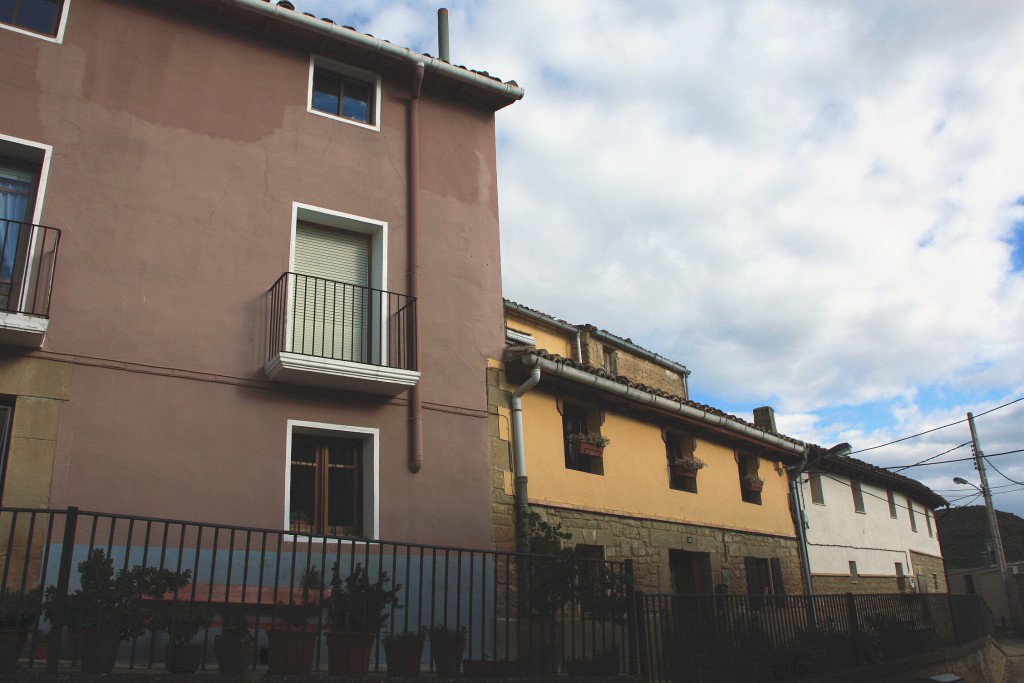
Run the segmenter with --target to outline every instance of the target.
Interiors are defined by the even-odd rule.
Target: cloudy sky
[[[848,440],[861,458],[880,466],[910,465],[970,441],[966,422],[879,449],[875,446],[975,415],[997,507],[1023,514],[1024,476],[1024,452],[996,455],[1024,448],[1024,401],[1000,407],[1024,395],[1024,5],[1017,1],[685,2],[449,1],[452,62],[515,80],[527,90],[525,100],[497,113],[504,290],[506,297],[576,323],[591,322],[690,367],[692,397],[748,419],[756,405],[774,405],[781,432],[825,446]],[[436,55],[436,4],[382,0],[296,0],[297,7],[397,43]],[[971,503],[971,488],[954,486],[953,475],[979,481],[970,461],[905,470],[957,504]],[[969,444],[932,461],[971,458]]]

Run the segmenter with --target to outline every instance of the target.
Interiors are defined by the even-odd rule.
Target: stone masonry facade
[[[637,590],[653,593],[670,593],[672,589],[669,567],[669,550],[709,553],[714,585],[727,584],[730,594],[744,594],[746,590],[745,557],[779,558],[786,593],[803,593],[798,551],[795,539],[689,524],[637,518],[573,509],[534,505],[530,508],[551,523],[560,523],[572,536],[575,543],[603,546],[607,560],[633,559]],[[490,418],[490,444],[492,499],[492,533],[495,550],[515,551],[515,518],[513,489],[510,411],[509,406],[513,388],[506,383],[502,363],[491,360],[488,369],[488,398]]]
[[[815,592],[821,594],[840,594],[844,593],[865,594],[908,592],[917,592],[940,593],[948,592],[948,585],[942,558],[911,551],[910,555],[914,573],[907,575],[902,584],[895,576],[860,575],[854,579],[849,575],[812,575]],[[915,587],[911,589],[909,581],[914,578]],[[922,575],[926,584],[921,586]]]
[[[923,575],[927,581],[927,592],[948,592],[948,585],[943,558],[911,551],[910,554],[915,576]]]
[[[614,375],[627,377],[630,381],[646,385],[673,395],[688,398],[685,379],[681,374],[649,360],[636,356],[628,351],[616,349],[612,353],[614,360]],[[583,355],[582,362],[597,368],[604,368],[605,347],[614,348],[614,343],[605,343],[589,334],[585,327],[581,332],[581,350]]]

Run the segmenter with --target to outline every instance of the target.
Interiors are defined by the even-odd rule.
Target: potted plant
[[[156,616],[151,623],[151,629],[167,631],[169,638],[165,653],[165,666],[170,673],[193,673],[200,667],[202,654],[202,644],[192,642],[198,632],[209,625],[210,621],[207,608],[185,600],[184,602],[166,602],[159,605]]]
[[[253,645],[253,636],[249,629],[249,623],[240,605],[226,607],[221,617],[222,631],[220,635],[215,636],[214,645],[220,674],[244,674],[248,669],[252,661]]]
[[[465,626],[456,626],[450,627],[443,624],[438,624],[429,629],[431,657],[436,671],[441,677],[450,677],[458,675],[467,637],[467,630]]]
[[[419,675],[425,635],[425,631],[421,628],[414,631],[405,631],[398,633],[393,632],[383,637],[382,641],[385,651],[387,662],[388,676],[414,677]]]
[[[66,624],[81,633],[81,670],[86,673],[104,673],[112,670],[121,641],[144,634],[147,625],[152,619],[155,606],[167,593],[185,587],[191,578],[190,570],[178,572],[162,568],[135,566],[114,571],[114,560],[101,549],[92,549],[85,560],[78,564],[81,587],[66,599]],[[53,609],[53,602],[56,596],[54,587],[48,587],[45,595],[44,610],[49,620]]]
[[[579,658],[566,662],[566,673],[570,676],[611,676],[619,673],[620,662],[618,646],[610,645],[594,656],[592,660]]]
[[[532,511],[527,518],[530,556],[520,557],[521,585],[517,639],[518,659],[521,672],[528,675],[552,675],[557,673],[562,660],[562,632],[557,617],[565,605],[575,598],[577,580],[583,560],[577,549],[563,547],[562,543],[572,537],[559,524],[551,525]]]
[[[310,566],[300,577],[300,593],[297,600],[293,591],[288,602],[279,601],[276,608],[276,614],[280,621],[268,628],[268,673],[275,675],[282,674],[294,674],[309,675],[312,670],[314,652],[320,629],[318,625],[309,623],[311,619],[319,616],[323,604],[322,595],[323,584],[319,569]]]
[[[685,456],[673,460],[671,464],[673,474],[688,477],[696,477],[697,472],[707,465],[704,461],[694,456]]]
[[[745,489],[751,492],[759,492],[762,490],[764,481],[758,476],[756,474],[748,473],[741,478],[741,483]]]
[[[327,607],[327,622],[330,630],[327,635],[328,655],[328,669],[330,675],[368,675],[370,655],[378,633],[388,620],[390,608],[400,606],[397,597],[401,584],[395,584],[393,588],[387,589],[390,579],[385,571],[379,571],[376,580],[371,582],[368,573],[361,564],[356,564],[349,576],[342,581],[339,574],[339,566],[337,561],[332,568],[331,593]]]
[[[593,432],[569,434],[569,440],[576,454],[581,456],[598,457],[602,457],[605,446],[609,445],[612,441],[607,437],[603,436],[599,433]]]
[[[12,590],[0,593],[0,672],[9,673],[16,671],[18,659],[38,616],[39,608],[39,592],[37,588],[28,591]]]

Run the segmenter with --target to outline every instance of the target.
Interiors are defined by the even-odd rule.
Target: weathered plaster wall
[[[54,147],[41,221],[63,229],[46,344],[36,355],[74,364],[75,385],[57,435],[51,504],[281,527],[286,420],[312,420],[382,429],[381,533],[394,538],[482,546],[490,545],[485,364],[502,350],[502,310],[493,112],[454,102],[426,87],[421,101],[421,296],[418,303],[426,460],[419,476],[406,471],[408,412],[403,397],[390,401],[365,396],[271,386],[262,377],[267,354],[265,292],[290,265],[293,202],[387,222],[387,290],[406,292],[406,108],[412,73],[383,77],[380,132],[307,113],[310,52],[213,23],[172,6],[111,0],[75,0],[62,45],[6,31],[0,44],[0,58],[8,67],[0,81],[0,133]]]

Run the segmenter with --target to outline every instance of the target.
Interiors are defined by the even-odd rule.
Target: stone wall
[[[928,592],[948,592],[948,587],[943,558],[911,551],[910,556],[916,581],[918,575],[923,574],[927,581],[926,591],[919,586],[917,591]],[[938,587],[936,587],[936,578],[938,582]]]
[[[516,550],[512,463],[511,418],[510,402],[513,390],[506,381],[503,362],[489,359],[487,371],[487,388],[488,394],[490,467],[492,496],[491,500],[492,538],[494,549],[511,553]]]
[[[616,349],[613,354],[616,375],[627,377],[631,382],[641,383],[668,393],[686,398],[686,384],[683,376],[658,364],[636,356],[623,349]],[[614,344],[607,344],[591,336],[587,331],[583,331],[581,337],[581,348],[583,355],[583,362],[598,368],[604,368],[603,347],[614,348]]]
[[[671,593],[672,587],[669,566],[669,550],[710,554],[713,585],[726,584],[730,594],[746,594],[747,587],[744,558],[780,558],[784,586],[787,593],[803,593],[797,545],[795,539],[748,533],[696,525],[635,518],[570,509],[533,505],[531,509],[539,513],[550,523],[558,523],[573,536],[572,542],[603,546],[607,560],[633,559],[637,589],[654,593]]]
[[[853,579],[848,575],[811,575],[815,594],[843,594],[847,593],[862,594],[895,593],[899,592],[898,583],[895,576],[873,576],[859,575],[857,579]]]

